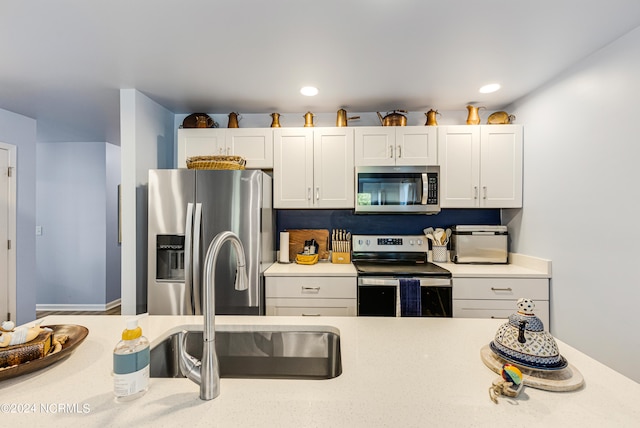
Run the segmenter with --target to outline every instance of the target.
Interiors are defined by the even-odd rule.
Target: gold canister
[[[427,118],[427,120],[425,124],[425,126],[437,126],[438,124],[436,118],[436,117],[440,113],[436,110],[431,109],[426,113],[425,114]]]
[[[305,122],[304,127],[314,127],[314,125],[313,120],[314,116],[311,112],[307,112],[304,116]]]
[[[272,113],[271,112],[272,121],[270,127],[274,128],[278,128],[281,127],[279,120],[280,114],[276,112]]]
[[[468,111],[468,115],[466,123],[469,125],[476,125],[480,124],[480,118],[478,113],[480,108],[486,108],[484,107],[476,107],[471,105],[467,105],[466,107]]]

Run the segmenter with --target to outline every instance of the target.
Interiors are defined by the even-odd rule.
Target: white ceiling
[[[135,88],[174,112],[253,113],[335,112],[339,108],[360,112],[399,108],[415,111],[463,109],[468,102],[481,102],[490,109],[499,109],[528,93],[588,55],[640,25],[640,0],[609,0],[605,2],[578,0],[318,0],[225,0],[0,0],[0,108],[38,119],[38,141],[107,141],[119,144],[119,88]],[[491,96],[478,94],[480,85],[496,81],[504,88]],[[320,95],[309,99],[298,94],[301,85],[317,85]]]

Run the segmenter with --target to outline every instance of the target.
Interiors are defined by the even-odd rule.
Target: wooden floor
[[[39,319],[51,315],[121,315],[121,306],[117,306],[113,308],[106,311],[36,311],[36,318]]]

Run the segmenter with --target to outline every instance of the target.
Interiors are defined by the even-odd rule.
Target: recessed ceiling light
[[[306,87],[301,88],[300,92],[302,95],[309,96],[314,96],[318,94],[318,89],[315,87],[310,86],[306,86]]]
[[[496,83],[491,83],[493,84],[488,84],[481,87],[479,90],[480,93],[491,93],[496,91],[500,89],[500,84]]]

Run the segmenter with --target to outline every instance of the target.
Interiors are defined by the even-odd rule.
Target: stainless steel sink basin
[[[308,379],[330,379],[338,376],[342,373],[339,331],[331,327],[309,326],[302,327],[288,326],[216,326],[216,350],[222,378]],[[187,330],[187,351],[194,357],[201,359],[203,338],[201,326],[199,330],[192,328],[175,328],[153,344],[151,350],[150,377],[180,378],[184,377],[180,372],[178,346],[182,330]]]

